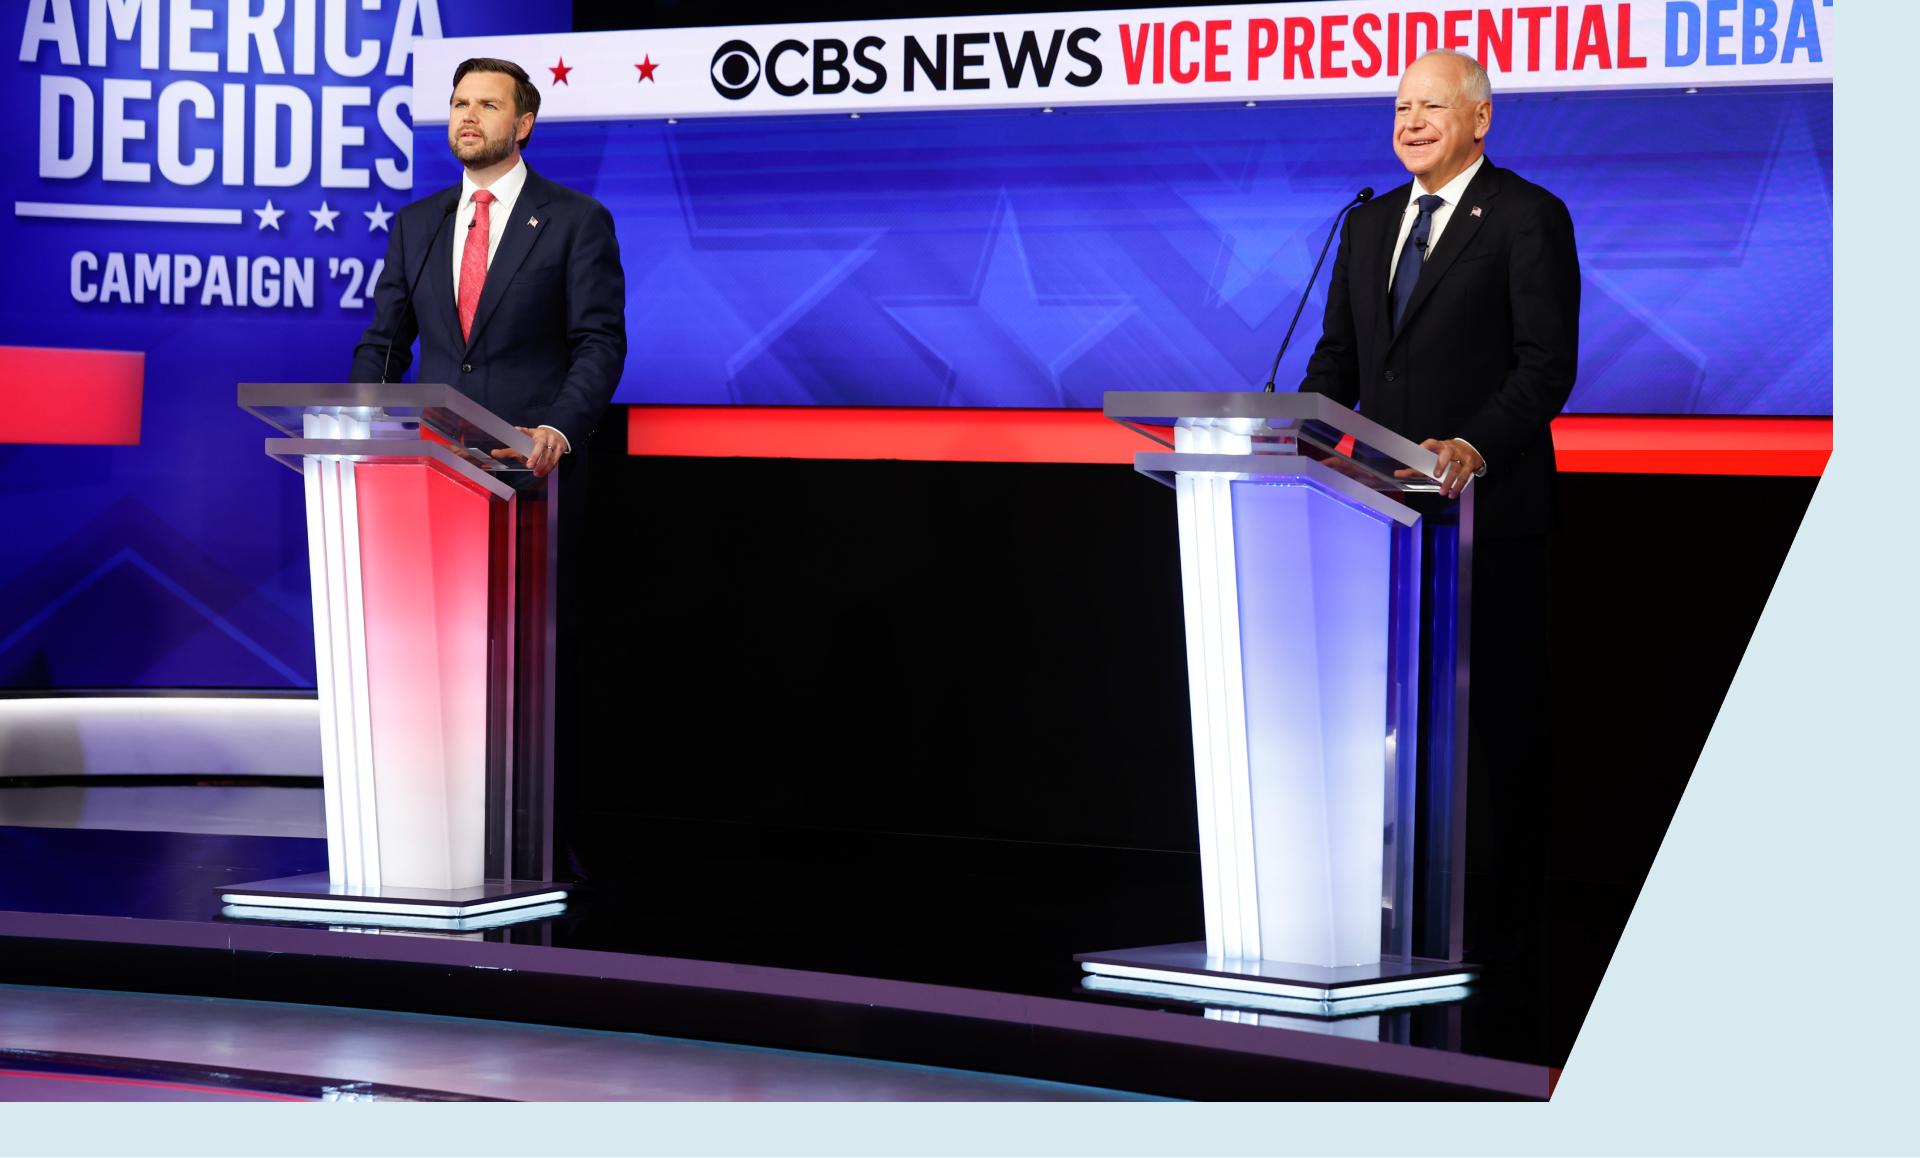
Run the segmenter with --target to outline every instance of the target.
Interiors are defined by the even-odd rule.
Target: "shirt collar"
[[[1465,190],[1484,164],[1486,159],[1484,153],[1472,162],[1468,167],[1439,189],[1431,192],[1441,197],[1447,206],[1457,205],[1464,195]],[[1409,200],[1410,205],[1419,197],[1428,192],[1419,180],[1415,177]]]
[[[496,204],[504,210],[509,210],[525,184],[528,170],[523,158],[517,158],[513,167],[487,188],[496,197]],[[473,195],[479,188],[473,181],[470,173],[463,173],[460,206],[464,208],[470,205]]]

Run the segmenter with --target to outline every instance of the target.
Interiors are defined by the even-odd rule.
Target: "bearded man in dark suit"
[[[419,339],[419,381],[450,384],[531,437],[531,452],[495,451],[497,457],[523,458],[538,477],[559,470],[556,698],[556,801],[562,854],[574,876],[585,876],[574,840],[583,797],[579,717],[580,645],[576,591],[584,550],[587,439],[609,406],[626,361],[624,278],[612,216],[596,199],[546,180],[528,166],[520,153],[533,133],[541,96],[521,67],[507,60],[476,57],[457,66],[449,109],[448,144],[466,169],[460,184],[413,202],[395,214],[384,268],[374,290],[375,316],[355,350],[352,382],[394,381],[412,364],[411,346]]]
[[[1345,224],[1329,289],[1323,331],[1299,390],[1332,396],[1436,453],[1441,490],[1454,497],[1475,479],[1469,764],[1469,862],[1492,877],[1468,895],[1468,950],[1485,958],[1535,954],[1543,941],[1550,766],[1548,668],[1549,535],[1554,511],[1555,464],[1550,423],[1569,397],[1576,373],[1580,276],[1571,217],[1560,199],[1483,156],[1492,117],[1491,86],[1484,69],[1470,57],[1440,50],[1419,58],[1404,74],[1396,100],[1392,146],[1414,180],[1354,210]]]
[[[414,339],[420,344],[419,381],[448,383],[526,432],[534,442],[528,465],[543,478],[568,455],[578,454],[612,398],[625,362],[624,280],[611,214],[597,200],[539,177],[520,155],[533,131],[541,97],[523,69],[509,61],[483,58],[464,61],[455,72],[449,119],[449,144],[466,171],[461,184],[411,203],[394,216],[386,261],[374,291],[375,317],[356,348],[351,381],[393,381],[410,366]]]

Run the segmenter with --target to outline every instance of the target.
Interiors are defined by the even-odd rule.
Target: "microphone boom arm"
[[[1373,193],[1372,187],[1365,187],[1337,213],[1293,316],[1263,387],[1263,392],[1275,392],[1275,378],[1279,364],[1285,353],[1324,260],[1339,229],[1340,223],[1348,211],[1371,200]]]

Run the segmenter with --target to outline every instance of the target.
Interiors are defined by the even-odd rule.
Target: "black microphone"
[[[438,234],[457,209],[459,203],[457,198],[449,203],[429,240],[426,250],[426,254],[421,260],[408,286],[405,301],[408,310],[413,310],[413,301],[415,292],[431,257]],[[396,318],[395,332],[390,335],[383,359],[382,383],[387,383],[390,371],[390,361],[394,340],[397,335],[398,326]]]
[[[1298,305],[1274,360],[1269,376],[1263,387],[1264,392],[1274,392],[1277,370],[1286,350],[1315,280],[1345,214],[1353,208],[1370,200],[1373,195],[1372,187],[1363,187],[1337,214]]]

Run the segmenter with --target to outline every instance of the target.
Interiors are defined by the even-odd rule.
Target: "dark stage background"
[[[684,923],[690,949],[723,929],[736,959],[886,973],[942,959],[947,980],[1029,987],[1048,961],[1070,985],[1073,952],[1203,936],[1172,492],[1121,466],[629,458],[612,426],[596,442],[581,654],[583,752],[562,785],[574,848],[592,880],[635,884],[659,936]],[[1660,842],[1813,491],[1814,479],[1567,474],[1556,546],[1554,605],[1554,1031],[1564,1057]]]

